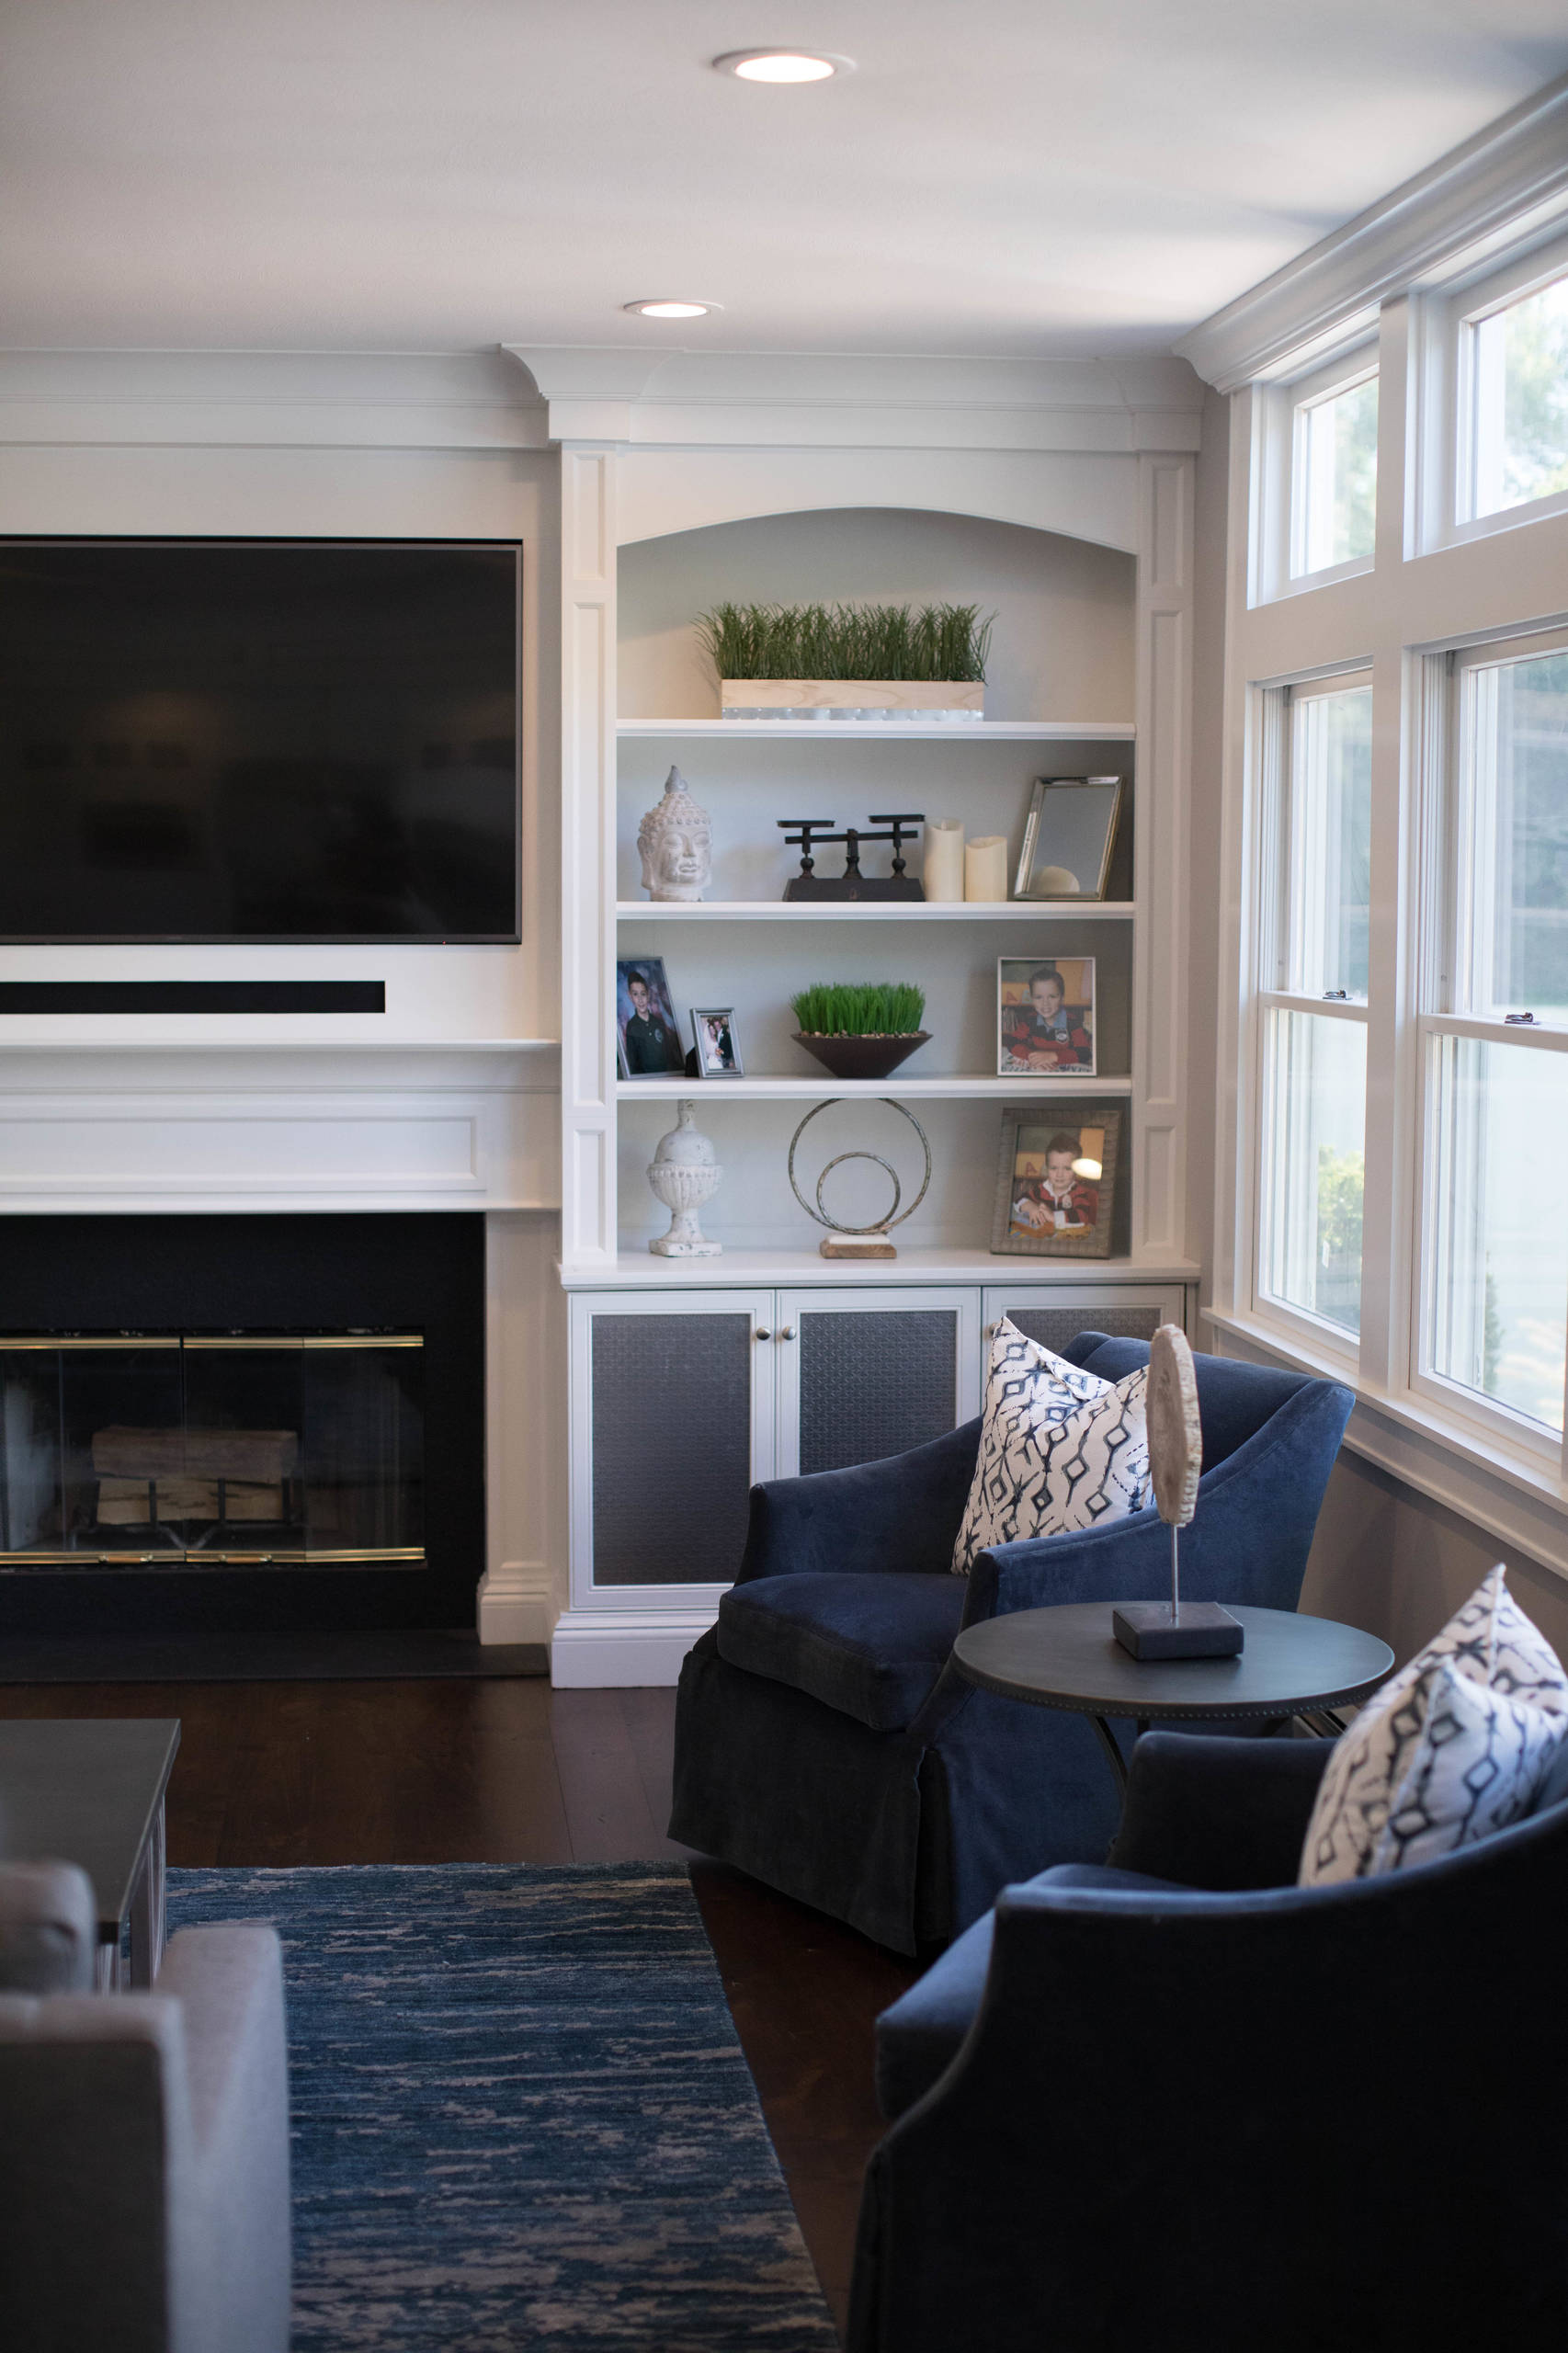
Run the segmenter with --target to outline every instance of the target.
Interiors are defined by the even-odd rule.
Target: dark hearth
[[[483,1550],[483,1220],[477,1216],[0,1219],[0,1634],[145,1635],[177,1631],[471,1626]]]

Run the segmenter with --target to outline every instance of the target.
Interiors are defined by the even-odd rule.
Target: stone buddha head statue
[[[662,800],[642,819],[637,839],[642,863],[642,882],[653,901],[698,902],[711,877],[711,824],[708,813],[694,801],[676,766],[670,767]]]

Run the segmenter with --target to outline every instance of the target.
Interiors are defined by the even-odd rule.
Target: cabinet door
[[[623,1605],[629,1588],[658,1588],[667,1601],[681,1590],[728,1585],[738,1569],[746,1533],[750,1485],[774,1472],[775,1353],[771,1291],[693,1291],[675,1298],[638,1292],[576,1293],[573,1300],[573,1581],[574,1607],[602,1605],[615,1587]]]
[[[1169,1322],[1187,1326],[1187,1287],[1179,1283],[1096,1285],[1093,1283],[1040,1286],[997,1284],[986,1287],[983,1304],[986,1343],[1005,1314],[1028,1336],[1059,1353],[1081,1332],[1095,1329],[1114,1337],[1150,1339],[1160,1323]]]
[[[940,1435],[979,1411],[978,1336],[980,1293],[972,1288],[854,1289],[780,1291],[778,1321],[778,1475],[814,1472],[886,1458]]]

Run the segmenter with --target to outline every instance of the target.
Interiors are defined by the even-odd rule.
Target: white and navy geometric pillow
[[[952,1556],[953,1573],[967,1575],[977,1553],[993,1545],[1083,1529],[1142,1509],[1148,1501],[1150,1479],[1145,1411],[1146,1367],[1113,1385],[1058,1358],[1003,1319],[992,1345],[976,1471]]]
[[[1325,1770],[1305,1838],[1298,1878],[1302,1886],[1338,1883],[1435,1859],[1528,1813],[1568,1730],[1568,1677],[1551,1646],[1507,1593],[1501,1563],[1426,1647],[1369,1700],[1337,1744]]]

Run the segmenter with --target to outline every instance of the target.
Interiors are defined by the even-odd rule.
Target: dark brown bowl
[[[835,1077],[844,1080],[873,1081],[886,1077],[927,1040],[929,1032],[858,1035],[795,1032],[796,1040]]]

